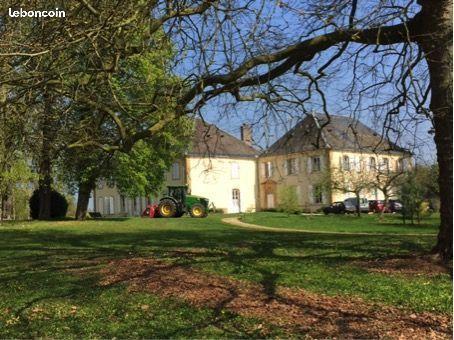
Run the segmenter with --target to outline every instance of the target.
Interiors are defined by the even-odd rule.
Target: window
[[[231,178],[234,179],[239,179],[240,175],[239,170],[240,172],[239,164],[237,163],[231,163]]]
[[[320,171],[321,169],[321,161],[320,157],[312,157],[312,161],[311,159],[312,165],[312,170],[313,172]]]
[[[394,167],[395,163],[391,161],[388,161],[388,169],[389,171],[393,171],[395,169]]]
[[[312,191],[313,197],[313,202],[317,204],[323,203],[323,194],[322,187],[319,185],[317,185],[313,187],[313,193]]]
[[[350,161],[349,156],[343,156],[342,163],[342,169],[345,171],[350,171]]]
[[[179,163],[176,162],[172,164],[172,169],[171,174],[172,172],[172,178],[173,180],[177,180],[180,179],[180,174]]]
[[[263,164],[264,170],[264,174],[265,178],[269,178],[272,177],[272,163],[270,162],[266,162],[264,163]]]
[[[401,158],[397,160],[396,163],[396,170],[398,171],[402,171],[404,170],[404,166],[403,159]]]
[[[104,208],[103,210],[104,214],[114,214],[114,201],[113,197],[105,197],[104,200]]]
[[[369,169],[372,171],[376,169],[376,162],[375,157],[370,157],[369,160]]]
[[[297,172],[297,159],[295,158],[290,158],[292,159],[287,159],[285,164],[286,168],[286,174],[289,175],[296,174]]]
[[[354,159],[353,163],[354,167],[358,173],[361,172],[362,164],[363,162],[361,157],[354,157]]]
[[[390,169],[389,163],[389,159],[387,158],[383,158],[383,168],[385,171],[389,171]]]

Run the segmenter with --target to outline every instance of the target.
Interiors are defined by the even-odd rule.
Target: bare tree
[[[384,207],[380,214],[380,218],[383,218],[383,215],[388,208],[390,198],[394,195],[396,195],[399,183],[406,171],[410,170],[409,157],[405,158],[401,158],[396,161],[395,164],[392,164],[393,160],[386,157],[387,162],[384,162],[383,158],[375,157],[379,159],[378,163],[369,164],[369,169],[372,174],[372,178],[373,180],[372,185],[376,190],[380,190],[382,192],[384,199]]]
[[[356,203],[355,207],[357,216],[361,216],[361,211],[360,207],[361,201],[361,195],[373,188],[373,177],[369,172],[363,171],[359,171],[355,168],[347,169],[343,169],[335,168],[326,175],[323,181],[330,191],[336,191],[344,193],[352,193],[356,199]]]

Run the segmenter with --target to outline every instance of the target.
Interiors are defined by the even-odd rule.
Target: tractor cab
[[[170,197],[172,197],[176,199],[181,202],[184,202],[186,199],[187,192],[188,190],[186,186],[169,186],[167,187],[168,191],[167,196]]]
[[[205,198],[193,195],[188,195],[188,190],[187,186],[168,186],[167,195],[160,199],[158,206],[158,212],[160,216],[165,218],[180,217],[188,212],[191,217],[198,218],[206,217],[208,212],[208,204],[209,200]]]

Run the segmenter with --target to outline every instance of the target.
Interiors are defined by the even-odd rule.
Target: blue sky
[[[344,55],[357,55],[358,59],[348,58],[340,59],[324,71],[327,76],[320,81],[320,88],[325,94],[328,113],[349,116],[353,115],[378,132],[382,132],[385,113],[392,107],[377,107],[397,94],[400,88],[398,79],[392,79],[381,88],[361,94],[360,90],[374,83],[379,83],[391,74],[396,61],[403,65],[410,63],[417,55],[417,50],[414,45],[405,50],[407,58],[402,61],[398,59],[404,45],[395,45],[392,49],[382,48],[379,54],[373,46],[360,51],[362,45],[350,44]],[[246,14],[228,21],[223,27],[226,31],[239,29],[234,38],[235,45],[222,40],[223,35],[211,32],[202,27],[211,27],[200,22],[194,22],[200,29],[199,33],[213,49],[209,54],[212,64],[208,67],[211,71],[220,67],[219,74],[227,70],[221,67],[228,61],[234,65],[238,65],[252,54],[264,51],[273,51],[300,40],[303,29],[296,32],[294,28],[303,28],[309,25],[305,20],[303,10],[310,10],[317,1],[293,2],[302,11],[297,14],[287,11],[285,7],[275,6],[279,2],[270,1],[262,8],[256,8],[260,13],[260,19],[257,25],[268,32],[259,38],[251,38],[250,44],[241,45],[241,39],[249,36],[257,18]],[[229,94],[212,100],[206,104],[201,113],[206,120],[217,125],[224,130],[238,137],[241,123],[247,122],[253,125],[255,139],[261,148],[269,145],[283,134],[309,111],[322,112],[321,97],[315,95],[303,106],[279,105],[271,107],[259,101],[236,103]],[[393,126],[405,133],[399,134],[388,132],[391,139],[400,145],[412,150],[420,161],[432,163],[435,159],[433,136],[428,133],[432,125],[422,116],[415,114],[414,108],[409,104],[400,109],[397,120],[402,123]],[[178,66],[177,71],[182,76],[188,75],[194,69],[205,71],[196,47],[192,51],[186,52]],[[289,88],[301,97],[306,95],[307,81],[290,73],[283,76],[276,82]],[[338,47],[334,47],[318,56],[311,62],[303,64],[303,71],[317,75],[317,69],[322,65],[336,52]],[[412,70],[414,84],[424,89],[427,82],[426,65],[422,62]],[[360,9],[356,17],[368,20],[366,8]],[[379,1],[369,1],[360,5],[372,7]],[[231,53],[223,53],[222,43],[226,44]],[[272,23],[272,29],[266,28],[266,23]],[[380,67],[371,67],[380,60]],[[329,28],[315,34],[327,32]],[[289,93],[282,93],[285,98]],[[266,69],[262,67],[261,72]]]

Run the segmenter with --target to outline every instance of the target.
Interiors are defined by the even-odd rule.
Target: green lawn
[[[425,252],[435,243],[435,236],[346,236],[259,232],[232,227],[221,223],[221,215],[214,215],[202,220],[186,218],[176,219],[129,219],[79,222],[72,221],[19,223],[0,226],[0,338],[27,338],[36,337],[73,338],[188,337],[193,338],[212,337],[288,337],[287,331],[274,326],[264,334],[259,320],[239,316],[226,311],[207,308],[196,308],[176,299],[163,298],[149,293],[130,293],[123,283],[106,287],[99,286],[96,270],[82,275],[66,270],[70,268],[85,268],[91,265],[89,260],[97,259],[106,264],[108,260],[139,256],[152,257],[175,263],[184,264],[200,270],[259,283],[272,290],[277,286],[300,287],[310,291],[329,295],[354,296],[414,311],[429,311],[449,314],[452,308],[451,277],[446,274],[411,277],[368,272],[354,264],[356,260],[377,259]],[[274,215],[256,214],[246,217],[256,223],[267,215],[270,220]],[[372,220],[366,217],[359,222],[351,218],[357,226]],[[192,256],[176,256],[176,252],[190,252]],[[284,227],[292,222],[281,222]]]
[[[271,227],[298,229],[313,231],[348,232],[375,233],[398,234],[437,234],[440,220],[438,215],[434,215],[421,221],[421,223],[412,225],[407,223],[405,225],[400,214],[385,214],[382,221],[378,214],[371,215],[363,214],[359,217],[352,215],[335,215],[331,214],[327,216],[312,215],[288,215],[284,213],[270,212],[261,212],[253,214],[246,214],[242,216],[242,221],[253,224]]]

